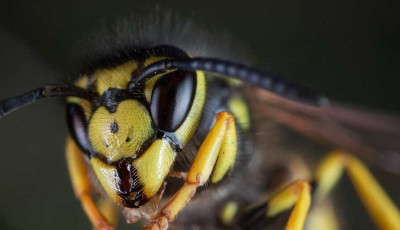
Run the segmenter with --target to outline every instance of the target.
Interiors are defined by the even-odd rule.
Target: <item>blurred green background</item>
[[[342,102],[394,113],[400,113],[399,93],[400,59],[400,19],[395,1],[250,1],[118,1],[52,1],[2,0],[0,7],[0,99],[51,82],[59,82],[74,71],[77,64],[73,54],[84,37],[103,26],[112,25],[116,19],[126,18],[132,14],[142,14],[156,5],[179,12],[185,18],[194,18],[194,22],[215,31],[229,32],[236,43],[243,45],[252,56],[254,65],[286,76]],[[64,116],[64,108],[61,103],[42,101],[2,119],[0,123],[0,151],[2,157],[0,163],[0,229],[90,229],[89,224],[72,192],[64,159],[64,139],[67,133]],[[374,229],[354,194],[350,192],[346,211],[340,210],[346,221],[346,226],[355,229]],[[378,177],[400,205],[399,178],[380,172]],[[346,179],[341,185],[348,186]]]

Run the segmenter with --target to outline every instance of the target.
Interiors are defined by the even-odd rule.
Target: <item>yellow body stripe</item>
[[[236,202],[230,201],[227,203],[226,203],[221,212],[220,217],[221,221],[224,225],[228,225],[231,224],[233,219],[237,213],[239,209],[239,205]]]
[[[125,157],[131,157],[142,147],[143,143],[153,136],[154,132],[153,128],[151,126],[151,119],[146,108],[139,102],[134,100],[133,100],[126,100],[120,103],[115,113],[111,113],[104,107],[99,107],[93,115],[89,127],[89,136],[94,150],[108,158],[111,161],[116,161]],[[110,129],[112,125],[116,126],[117,131]]]
[[[95,85],[98,93],[102,95],[107,89],[112,88],[126,89],[128,84],[131,79],[131,75],[133,71],[137,68],[137,61],[130,61],[125,63],[114,68],[106,69],[99,69],[94,72]]]
[[[143,154],[137,159],[132,162],[133,167],[136,169],[138,178],[140,183],[143,187],[143,194],[148,198],[153,197],[159,190],[165,178],[169,172],[175,158],[175,154],[171,146],[167,140],[161,140],[159,139],[154,141],[144,154]]]
[[[233,86],[233,87],[242,85],[243,83],[244,82],[238,79],[232,78],[227,78],[226,81],[229,85]]]
[[[237,97],[233,97],[229,102],[228,106],[229,108],[232,112],[238,124],[244,131],[248,131],[250,127],[250,116],[248,108],[246,104],[243,100],[243,99]]]
[[[187,117],[181,126],[175,132],[176,136],[183,144],[187,144],[197,129],[201,116],[204,105],[206,92],[206,86],[204,72],[200,71],[196,71],[197,79],[196,92],[191,109],[190,110]]]

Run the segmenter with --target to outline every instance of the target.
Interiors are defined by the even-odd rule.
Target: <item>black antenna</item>
[[[139,85],[143,85],[148,80],[157,74],[164,73],[169,70],[180,69],[180,70],[193,71],[200,70],[238,79],[242,81],[258,87],[272,92],[283,97],[296,101],[308,103],[321,106],[325,106],[329,104],[329,100],[324,96],[318,94],[312,90],[301,86],[293,82],[274,74],[266,72],[262,72],[256,69],[240,64],[228,61],[210,58],[194,58],[190,59],[166,59],[153,63],[142,70],[134,82],[132,82],[130,88]]]
[[[8,98],[0,101],[0,118],[10,113],[15,110],[32,103],[39,99],[53,97],[60,97],[73,96],[83,98],[88,100],[92,100],[95,96],[87,91],[78,87],[69,85],[59,84],[53,84],[51,85],[47,85],[14,97]]]

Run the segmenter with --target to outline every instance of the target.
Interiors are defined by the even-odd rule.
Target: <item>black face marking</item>
[[[132,125],[129,131],[128,137],[126,138],[126,142],[130,142],[131,141],[131,137],[133,136],[134,129]]]
[[[156,137],[160,139],[164,139],[168,141],[173,149],[175,153],[182,151],[182,150],[184,147],[183,143],[177,138],[174,132],[164,132],[160,130],[157,130],[156,135]]]
[[[132,208],[137,208],[145,203],[149,200],[143,195],[142,191],[143,187],[139,182],[137,177],[137,173],[136,169],[132,165],[132,159],[126,158],[121,160],[115,164],[117,168],[118,176],[119,180],[118,181],[118,194],[124,206]]]
[[[111,133],[117,133],[119,129],[118,123],[115,121],[112,123],[111,122],[110,129]]]
[[[133,98],[133,94],[132,96],[127,90],[123,90],[115,88],[110,88],[104,92],[101,99],[101,105],[102,105],[111,113],[115,113],[120,102],[121,102],[128,99]]]
[[[103,138],[101,138],[103,142],[103,143],[106,147],[107,149],[109,146],[109,145],[105,139]]]
[[[195,73],[181,70],[177,70],[160,77],[154,85],[150,106],[151,115],[156,126],[163,131],[172,132],[179,128],[182,123],[183,123],[189,112],[193,102],[197,81]]]

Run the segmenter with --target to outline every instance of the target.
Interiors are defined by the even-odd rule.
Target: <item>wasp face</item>
[[[149,112],[143,104],[135,100],[125,100],[120,103],[113,114],[104,107],[98,108],[94,113],[90,121],[88,132],[93,151],[97,154],[90,160],[93,168],[103,187],[112,198],[124,206],[133,207],[137,207],[147,201],[156,194],[169,170],[174,159],[175,155],[168,141],[154,139],[155,130]]]

